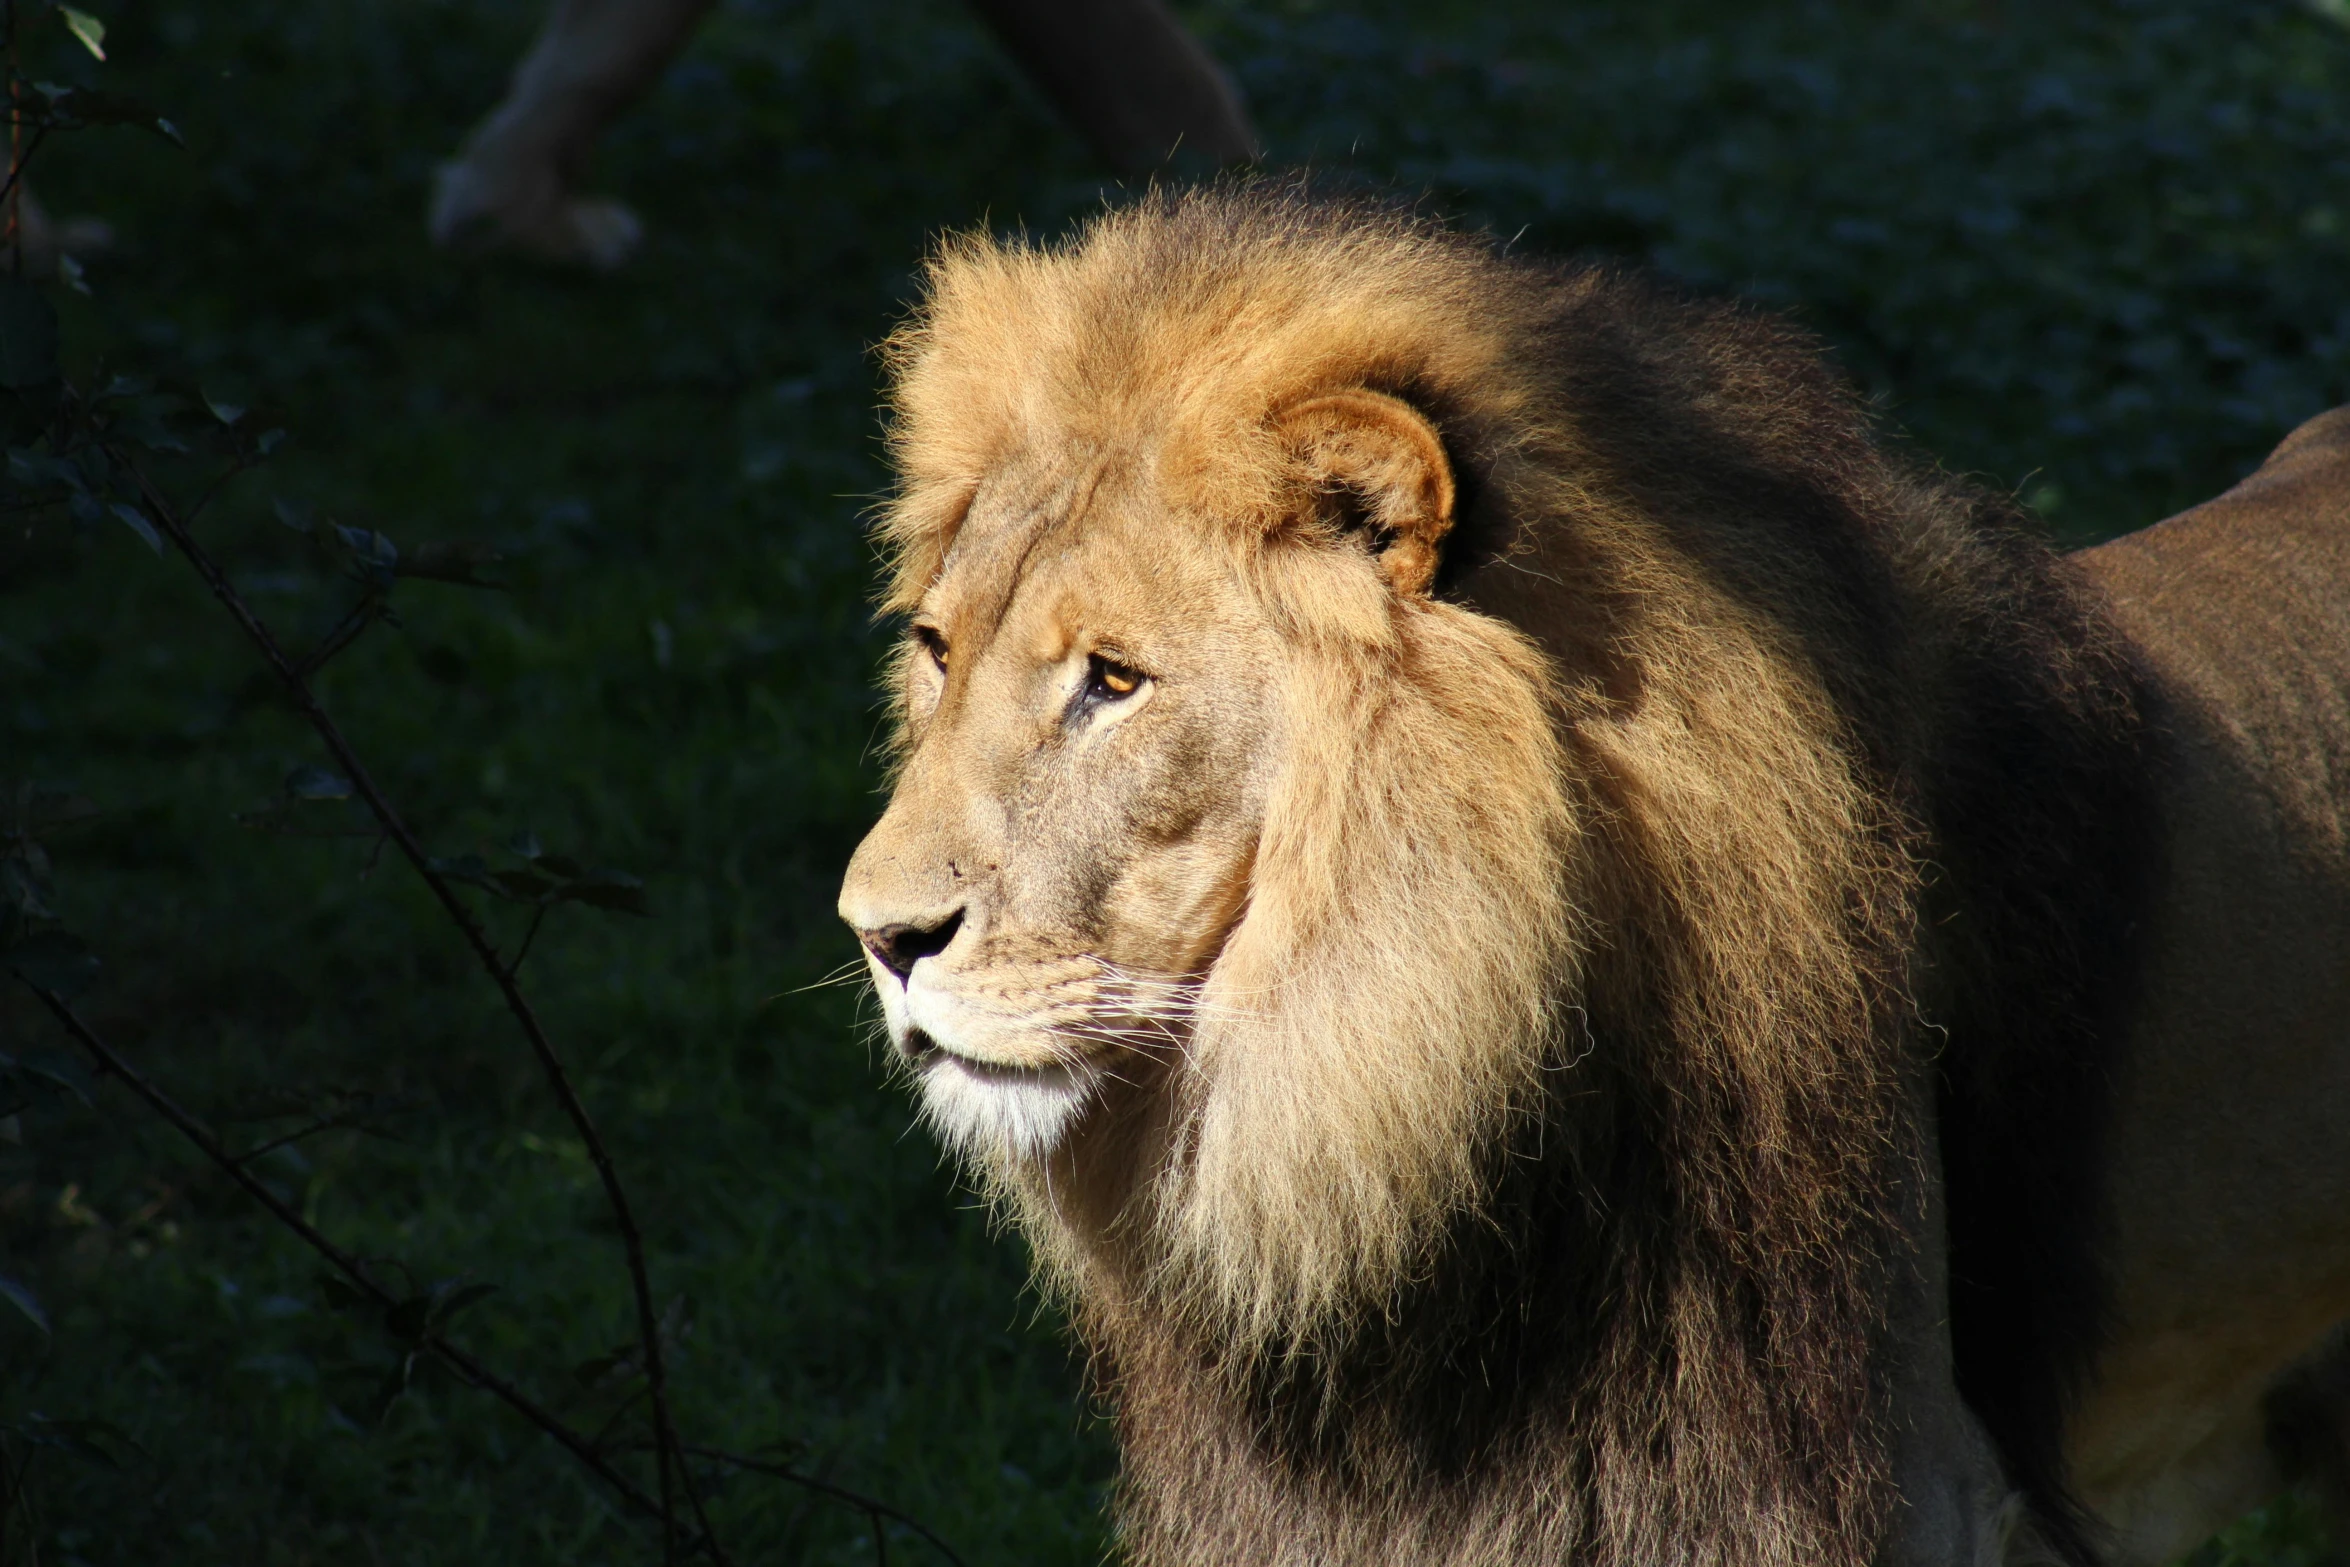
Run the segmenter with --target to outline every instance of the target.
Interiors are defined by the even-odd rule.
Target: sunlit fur
[[[1602,275],[1521,267],[1427,223],[1263,187],[1140,202],[1056,247],[967,235],[936,254],[918,315],[889,345],[900,490],[881,523],[899,612],[932,590],[982,482],[1040,452],[1120,462],[1165,519],[1164,550],[1214,556],[1281,636],[1257,692],[1276,716],[1245,909],[1197,975],[1096,974],[1091,1005],[1134,1045],[1127,1092],[1113,1078],[1050,1146],[1005,1115],[931,1098],[929,1113],[1014,1212],[1092,1346],[1126,1446],[1125,1544],[1135,1562],[1723,1563],[1860,1567],[1886,1528],[1885,1301],[1920,1210],[1919,874],[1946,805],[1914,773],[1943,744],[1953,671],[2052,662],[2051,676],[2015,674],[2095,767],[2127,722],[2124,684],[2051,560],[1975,497],[1892,464],[1799,335],[1741,313],[1680,305]],[[1399,602],[1326,525],[1277,417],[1302,399],[1355,387],[1403,398],[1440,430],[1465,497],[1438,591]],[[1984,630],[2002,593],[2047,616],[2042,631]]]

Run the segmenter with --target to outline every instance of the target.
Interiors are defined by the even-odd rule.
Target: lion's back
[[[2350,407],[2320,415],[2293,432],[2257,473],[2221,496],[2163,523],[2083,553],[2079,558],[2110,595],[2116,614],[2177,702],[2224,723],[2272,790],[2282,829],[2304,837],[2312,850],[2340,861],[2350,837]]]
[[[2259,1463],[2259,1400],[2270,1371],[2350,1311],[2350,987],[2350,408],[2305,423],[2254,476],[2208,504],[2079,556],[2147,671],[2157,743],[2161,855],[2143,973],[2116,1111],[2108,1188],[2115,1212],[2116,1333],[2070,1443],[2084,1496],[2120,1529],[2124,1560],[2154,1560],[2189,1545],[2276,1482]],[[2213,1430],[2242,1433],[2231,1457],[2213,1449]]]

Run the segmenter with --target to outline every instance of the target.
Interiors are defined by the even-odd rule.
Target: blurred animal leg
[[[1175,157],[1216,165],[1249,161],[1258,155],[1257,139],[1236,91],[1217,64],[1160,0],[972,0],[973,7],[990,24],[1041,90],[1105,160],[1125,174],[1146,174]]]
[[[438,176],[428,225],[436,244],[516,248],[550,259],[609,269],[628,259],[642,236],[636,215],[616,201],[577,197],[571,189],[600,130],[648,88],[682,47],[712,0],[554,0],[540,34],[517,69],[507,97]]]

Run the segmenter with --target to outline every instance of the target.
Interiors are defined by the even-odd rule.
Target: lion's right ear
[[[1283,409],[1274,421],[1277,434],[1305,468],[1310,482],[1320,489],[1342,491],[1358,506],[1363,522],[1378,543],[1380,565],[1398,593],[1424,595],[1435,577],[1442,542],[1453,526],[1456,488],[1451,466],[1435,428],[1418,410],[1399,398],[1364,388],[1314,396]]]

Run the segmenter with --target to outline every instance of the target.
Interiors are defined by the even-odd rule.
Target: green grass
[[[258,605],[291,635],[331,622],[340,592],[271,516],[280,497],[402,539],[486,538],[513,557],[510,593],[404,585],[400,613],[324,676],[327,699],[439,853],[493,848],[514,831],[647,878],[650,921],[565,910],[525,972],[643,1207],[661,1298],[691,1301],[676,1367],[684,1419],[706,1441],[779,1450],[930,1521],[977,1563],[1094,1562],[1111,1448],[1017,1250],[955,1186],[866,1043],[853,992],[809,987],[852,953],[829,910],[840,865],[878,806],[864,505],[882,486],[868,348],[901,309],[926,236],[974,221],[1058,231],[1100,198],[1093,169],[959,9],[940,0],[733,4],[604,151],[598,181],[640,205],[653,238],[639,265],[609,281],[438,257],[420,234],[429,170],[494,96],[535,17],[516,0],[291,0],[269,7],[108,5],[110,63],[44,62],[143,95],[186,129],[187,153],[126,131],[91,132],[44,153],[38,183],[53,210],[103,214],[123,240],[64,312],[74,362],[183,373],[272,410],[292,436],[204,525]],[[1406,6],[1218,0],[1191,13],[1248,90],[1276,159],[1411,193],[1534,250],[1615,256],[1795,310],[1927,452],[2021,492],[2072,538],[2130,527],[2223,487],[2298,419],[2350,394],[2350,36],[2298,8],[2211,3]],[[47,521],[0,540],[0,773],[73,786],[107,813],[56,843],[61,912],[107,959],[91,1018],[201,1112],[247,1142],[286,1127],[289,1095],[363,1088],[407,1103],[378,1136],[335,1131],[264,1162],[270,1179],[355,1251],[499,1288],[460,1320],[461,1337],[591,1423],[612,1401],[570,1373],[628,1335],[625,1277],[584,1162],[484,983],[403,870],[350,841],[272,836],[236,824],[318,754],[192,577],[122,530]],[[367,1425],[389,1351],[322,1301],[311,1260],[120,1093],[101,1086],[92,1109],[43,1104],[0,1151],[0,1270],[39,1292],[51,1334],[0,1312],[0,1418],[106,1419],[128,1434],[118,1464],[44,1451],[32,1475],[44,1562],[645,1562],[652,1547],[549,1445],[477,1395],[428,1381]],[[868,1561],[861,1518],[747,1478],[718,1502],[744,1560]],[[2225,1560],[2285,1564],[2319,1548],[2306,1513],[2288,1506],[2239,1526]],[[46,1019],[17,993],[0,1000],[0,1049],[55,1047]]]

